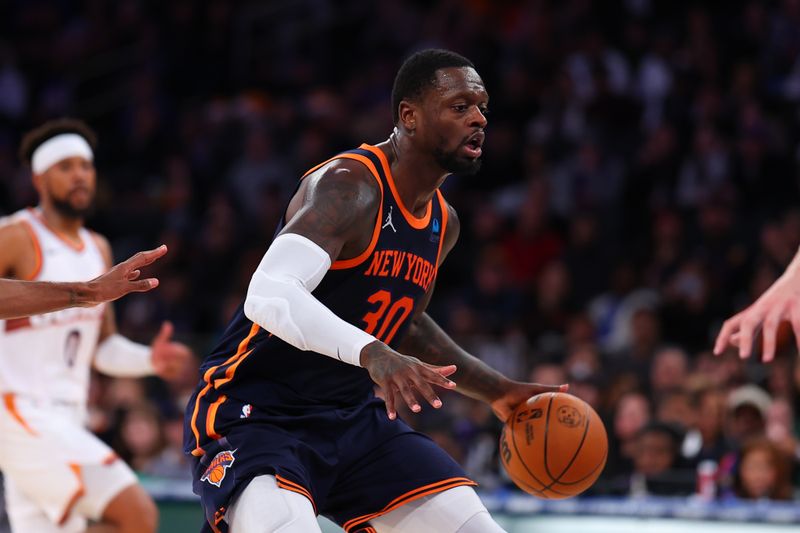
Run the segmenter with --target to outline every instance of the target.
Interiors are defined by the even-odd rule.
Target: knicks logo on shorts
[[[235,459],[234,454],[236,450],[231,451],[223,451],[218,453],[207,468],[201,478],[201,481],[207,481],[211,484],[217,487],[220,487],[222,482],[225,477],[227,469],[234,463]]]

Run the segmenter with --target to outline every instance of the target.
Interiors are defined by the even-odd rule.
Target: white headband
[[[31,164],[32,170],[34,174],[42,174],[53,165],[64,159],[72,157],[81,157],[89,161],[93,161],[93,153],[89,144],[83,136],[75,133],[66,133],[54,136],[38,146],[32,155]]]

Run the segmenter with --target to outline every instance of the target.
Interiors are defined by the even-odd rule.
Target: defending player
[[[107,272],[90,281],[78,282],[41,282],[6,279],[0,278],[0,319],[16,318],[55,311],[72,307],[89,307],[118,299],[132,292],[146,292],[158,286],[157,278],[139,279],[140,269],[152,263],[167,252],[167,247],[163,245],[153,250],[139,252],[125,261],[116,265]]]
[[[170,341],[172,325],[165,324],[150,347],[137,344],[117,334],[112,306],[104,304],[95,307],[75,308],[23,318],[0,321],[0,393],[4,402],[0,409],[0,467],[5,477],[7,510],[14,533],[86,532],[88,519],[99,522],[100,530],[121,533],[155,532],[158,513],[152,500],[136,482],[135,474],[103,443],[83,427],[91,366],[106,374],[117,376],[142,376],[155,373],[166,378],[183,371],[191,356],[187,347]],[[31,165],[34,185],[39,193],[40,207],[21,211],[7,218],[0,230],[0,276],[43,281],[90,280],[105,273],[112,264],[110,246],[104,237],[83,228],[84,217],[94,200],[95,174],[93,163],[94,133],[82,122],[64,119],[46,123],[23,138],[21,153],[23,160]]]
[[[729,345],[736,346],[742,359],[750,356],[758,330],[763,327],[762,332],[763,341],[762,358],[764,362],[770,362],[774,358],[779,324],[784,320],[791,323],[797,345],[800,351],[800,251],[798,251],[782,275],[749,307],[726,320],[717,337],[714,348],[714,354],[721,355]]]
[[[350,532],[382,531],[488,533],[503,531],[489,515],[460,466],[437,445],[396,418],[396,405],[401,400],[418,413],[420,396],[436,408],[442,406],[433,386],[450,388],[488,403],[503,421],[517,404],[537,393],[566,389],[511,381],[460,349],[425,313],[439,266],[458,237],[460,223],[438,189],[449,173],[475,173],[479,167],[489,98],[480,77],[467,59],[446,50],[428,50],[409,57],[396,76],[392,98],[395,129],[386,142],[345,152],[309,171],[301,181],[275,237],[253,277],[246,298],[217,347],[202,365],[202,379],[187,408],[186,451],[195,458],[194,489],[202,498],[210,531],[306,533],[319,530],[314,514],[326,514]],[[377,382],[387,401],[376,398],[372,391]]]

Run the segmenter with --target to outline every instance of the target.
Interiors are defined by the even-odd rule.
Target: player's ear
[[[404,100],[400,102],[398,112],[398,126],[402,127],[408,135],[413,135],[417,125],[417,118],[419,111],[418,106],[411,102]]]
[[[41,195],[43,189],[44,179],[44,175],[40,174],[32,173],[32,183],[37,192]]]

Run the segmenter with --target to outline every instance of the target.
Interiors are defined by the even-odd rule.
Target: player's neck
[[[422,154],[411,145],[410,141],[406,136],[395,131],[389,140],[378,145],[387,156],[397,192],[404,205],[416,216],[424,216],[428,203],[449,174],[443,171],[433,158]]]
[[[84,220],[81,218],[66,216],[51,206],[43,205],[40,206],[39,213],[44,220],[47,226],[61,235],[77,242],[82,242],[78,231],[84,226]]]

